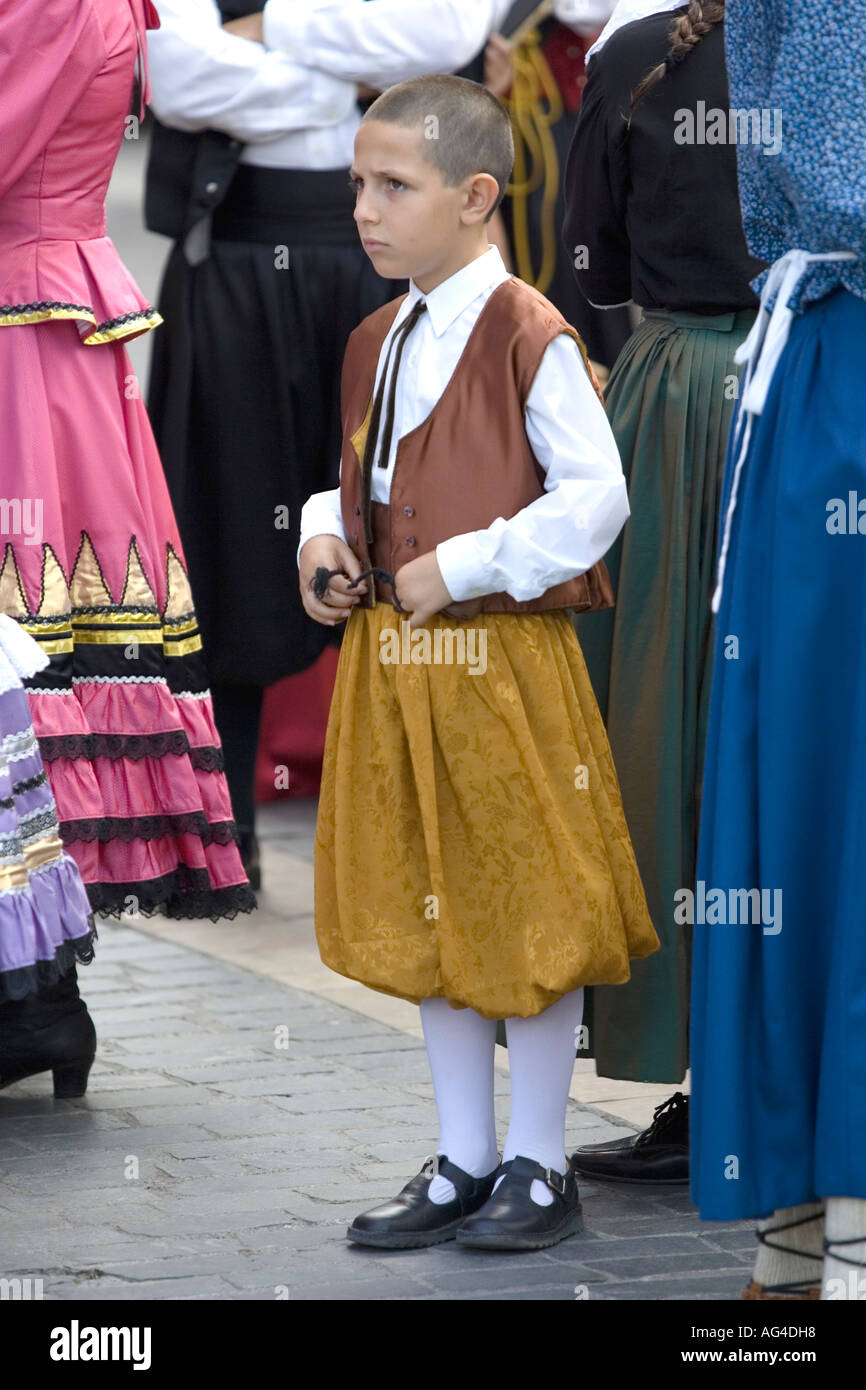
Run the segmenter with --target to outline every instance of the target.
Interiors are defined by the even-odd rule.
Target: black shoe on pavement
[[[424,1247],[454,1239],[460,1222],[485,1203],[489,1197],[499,1169],[477,1178],[467,1173],[440,1153],[427,1158],[420,1173],[409,1182],[395,1198],[358,1216],[347,1230],[347,1238],[359,1244],[387,1249],[403,1249]],[[457,1195],[452,1201],[442,1204],[432,1202],[427,1195],[432,1179],[438,1175],[453,1183]]]
[[[605,1181],[681,1184],[689,1182],[689,1141],[688,1098],[683,1092],[678,1092],[655,1109],[653,1122],[646,1130],[636,1135],[579,1148],[571,1155],[571,1162],[582,1176]]]
[[[484,1206],[462,1223],[457,1232],[457,1244],[482,1249],[527,1251],[545,1248],[583,1230],[582,1212],[574,1169],[570,1162],[564,1175],[544,1167],[533,1159],[519,1155],[502,1164],[493,1176],[494,1180],[504,1173],[503,1181]],[[531,1200],[531,1184],[536,1179],[546,1183],[554,1195],[552,1203],[544,1207]]]

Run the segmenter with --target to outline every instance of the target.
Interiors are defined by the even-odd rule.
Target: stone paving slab
[[[53,1101],[49,1073],[0,1092],[0,1218],[3,1277],[42,1277],[45,1299],[296,1300],[644,1300],[735,1299],[747,1278],[755,1247],[751,1225],[700,1222],[683,1188],[580,1185],[587,1230],[548,1251],[513,1254],[463,1250],[452,1242],[423,1251],[385,1252],[362,1249],[345,1240],[345,1226],[358,1212],[395,1194],[437,1145],[436,1113],[423,1044],[412,1036],[343,1007],[126,926],[103,923],[96,962],[79,974],[101,1041],[87,1096],[79,1101]],[[623,1133],[593,1106],[568,1103],[568,1149]],[[508,1123],[508,1079],[498,1069],[496,1107],[501,1142]]]

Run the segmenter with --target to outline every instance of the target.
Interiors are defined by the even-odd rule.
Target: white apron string
[[[857,259],[854,252],[811,253],[801,249],[792,249],[773,264],[764,286],[757,317],[750,333],[735,353],[734,362],[747,364],[741,383],[741,407],[738,418],[739,445],[719,556],[716,586],[711,605],[713,613],[719,612],[728,552],[741,475],[751,439],[753,419],[762,413],[777,364],[787,343],[794,312],[787,306],[796,286],[810,262]],[[768,308],[775,295],[775,302],[772,311]]]

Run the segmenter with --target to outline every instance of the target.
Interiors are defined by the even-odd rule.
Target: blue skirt
[[[836,1195],[866,1198],[866,302],[841,289],[796,316],[762,415],[757,418],[741,479],[716,634],[694,911],[691,1047],[693,1075],[691,1189],[704,1219],[762,1218],[776,1209]],[[730,493],[738,424],[735,420],[726,466],[722,516]]]

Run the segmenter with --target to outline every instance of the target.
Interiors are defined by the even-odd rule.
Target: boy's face
[[[362,122],[355,139],[355,155],[351,173],[356,189],[355,219],[363,245],[377,272],[385,278],[413,278],[425,294],[467,262],[467,249],[478,241],[486,242],[483,211],[473,210],[473,188],[482,180],[482,197],[489,194],[484,175],[471,177],[453,188],[446,185],[440,170],[423,156],[423,133],[383,121],[369,120]]]

